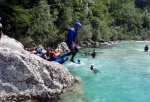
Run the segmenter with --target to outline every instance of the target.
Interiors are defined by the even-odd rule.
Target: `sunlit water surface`
[[[123,42],[116,45],[104,47],[104,48],[91,48],[81,49],[80,51],[75,58],[76,62],[79,58],[81,60],[81,64],[74,64],[69,61],[65,62],[64,64],[72,74],[76,77],[80,77],[81,81],[82,80],[80,84],[76,86],[76,87],[73,91],[66,93],[61,96],[62,99],[58,102],[150,102],[150,52],[143,52],[144,48],[146,44],[150,46],[150,42],[139,42],[132,41],[128,42]],[[90,56],[87,57],[82,55],[84,50],[85,51],[93,51],[91,50],[95,49],[98,54],[95,59]],[[90,64],[94,64],[95,66],[101,73],[95,74],[89,69]]]

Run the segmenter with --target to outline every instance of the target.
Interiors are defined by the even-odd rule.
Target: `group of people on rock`
[[[50,61],[54,61],[55,60],[60,56],[61,56],[61,53],[59,51],[55,51],[53,48],[47,47],[49,48],[45,48],[47,49],[45,50],[41,48],[34,48],[28,49],[30,48],[25,48],[25,50],[29,51],[34,54],[41,57],[46,60]]]
[[[72,55],[71,59],[69,60],[74,63],[75,63],[74,58],[78,51],[77,47],[76,46],[76,39],[78,35],[78,31],[79,31],[81,27],[82,29],[82,24],[78,22],[75,22],[74,27],[70,28],[68,32],[67,38],[66,39],[66,43],[68,47],[70,50],[70,52],[62,56],[68,56]],[[61,53],[60,52],[56,52],[55,50],[51,48],[47,48],[46,51],[40,48],[40,49],[35,48],[31,49],[25,48],[25,50],[32,52],[32,53],[37,55],[43,58],[44,59],[45,59],[49,61],[51,61],[56,60],[60,55],[61,57]],[[1,16],[0,19],[0,40],[2,36],[3,34],[2,29]],[[95,50],[93,50],[93,52],[89,55],[92,55],[93,58],[95,58],[96,54]],[[87,53],[84,54],[87,55]],[[90,69],[93,70],[95,69]]]

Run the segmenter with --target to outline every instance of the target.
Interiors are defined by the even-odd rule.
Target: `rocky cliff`
[[[35,55],[28,52],[17,46],[18,42],[13,44],[0,42],[0,101],[4,101],[15,100],[17,96],[21,96],[30,98],[39,96],[44,98],[45,97],[49,97],[53,95],[62,93],[63,90],[73,85],[74,81],[74,78],[63,65],[61,65],[55,62],[50,62],[43,59],[38,56]]]

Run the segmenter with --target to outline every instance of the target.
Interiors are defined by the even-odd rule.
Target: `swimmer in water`
[[[144,51],[147,52],[148,52],[149,48],[147,44],[144,48]]]
[[[96,54],[95,50],[93,50],[92,54],[91,54],[94,59],[96,55]]]
[[[92,69],[94,73],[99,73],[100,71],[95,68],[94,67],[93,63],[90,67],[91,71]]]

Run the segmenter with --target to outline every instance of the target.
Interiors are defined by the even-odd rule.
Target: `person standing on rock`
[[[74,57],[78,51],[77,47],[76,46],[76,39],[78,35],[78,31],[81,27],[82,29],[82,24],[78,22],[75,22],[74,27],[73,27],[69,29],[67,37],[66,42],[67,45],[70,50],[70,52],[65,55],[69,55],[67,56],[72,55],[72,57],[70,61],[73,61],[71,62],[75,63],[74,58]]]

